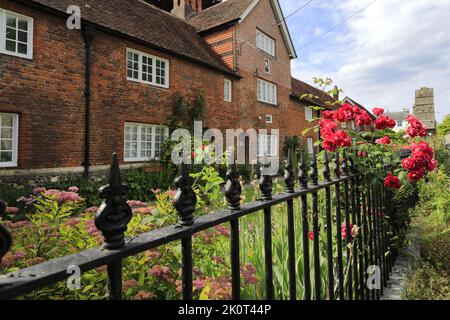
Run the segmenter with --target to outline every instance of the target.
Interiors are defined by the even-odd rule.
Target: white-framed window
[[[17,167],[18,149],[18,128],[19,124],[18,120],[19,116],[17,114],[5,113],[0,113],[0,167]]]
[[[124,161],[146,161],[159,158],[161,154],[161,146],[167,137],[168,135],[168,128],[164,126],[138,123],[125,123],[124,136]]]
[[[266,123],[271,124],[273,123],[273,119],[272,115],[267,114],[265,117],[266,117]]]
[[[312,155],[314,154],[314,142],[313,138],[307,138],[307,149],[309,154]]]
[[[225,79],[224,82],[224,101],[227,102],[232,102],[232,81],[228,79]]]
[[[127,57],[127,80],[133,81],[152,85],[165,88],[169,88],[169,62],[168,60],[151,55],[128,48],[126,53]]]
[[[277,157],[278,155],[278,143],[279,139],[278,135],[263,134],[259,134],[258,137],[258,156],[262,157],[266,155],[272,157]]]
[[[277,105],[277,86],[274,84],[267,81],[261,79],[257,79],[257,100],[263,102],[275,105]]]
[[[265,60],[265,67],[264,65],[265,72],[266,74],[270,74],[270,62],[269,60]]]
[[[305,107],[305,117],[306,121],[312,121],[313,119],[313,110],[309,107]]]
[[[261,31],[257,29],[256,32],[256,44],[257,48],[275,57],[275,40],[266,34]]]
[[[29,59],[33,59],[33,18],[29,17],[6,10],[0,8],[0,53]]]

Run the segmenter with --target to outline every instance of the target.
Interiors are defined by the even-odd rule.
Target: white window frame
[[[265,33],[258,29],[256,29],[256,47],[261,50],[270,55],[274,57],[276,56],[276,44],[275,39],[274,39]]]
[[[127,47],[126,54],[126,72],[127,80],[131,81],[168,89],[169,88],[170,74],[170,67],[169,60],[156,56],[139,51]],[[139,58],[138,65],[138,79],[128,76],[128,53],[137,54]],[[143,79],[143,57],[146,57],[148,59],[152,59],[152,80],[150,81]],[[166,67],[165,70],[165,84],[163,85],[156,82],[157,61],[164,62]]]
[[[309,155],[313,155],[314,153],[314,139],[312,138],[307,138],[307,148]]]
[[[5,115],[9,116],[13,116],[13,120],[12,147],[12,160],[10,161],[4,162],[0,162],[0,168],[2,168],[17,167],[18,159],[18,146],[19,124],[19,116],[18,114],[10,113],[1,113],[0,111],[0,144],[1,142],[1,117]]]
[[[156,157],[156,128],[159,127],[161,128],[161,136],[164,136],[166,140],[169,134],[169,130],[168,127],[162,125],[142,123],[129,122],[125,122],[124,127],[124,148],[123,146],[124,154],[124,162],[140,162],[154,160],[159,160],[159,157]],[[126,130],[127,126],[138,126],[137,135],[137,157],[126,157],[126,141],[127,143],[126,134]],[[142,149],[141,147],[142,137],[142,127],[151,127],[152,130],[151,153],[150,157],[142,157],[141,153]],[[159,141],[162,142],[163,140]]]
[[[34,18],[26,16],[10,11],[0,8],[0,54],[3,54],[33,60],[33,54],[34,22]],[[28,24],[27,37],[27,43],[26,41],[27,49],[27,54],[23,54],[16,52],[6,51],[6,24],[7,16],[12,16],[18,19],[26,20]],[[16,32],[16,45],[18,41],[18,35]]]
[[[274,105],[278,105],[277,98],[277,85],[273,83],[266,81],[262,79],[258,78],[257,81],[257,99],[258,101]]]
[[[312,108],[309,107],[305,107],[305,120],[308,121],[312,121],[313,119],[313,112]]]
[[[271,124],[273,123],[273,116],[268,114],[266,116],[266,123]]]
[[[258,137],[258,155],[259,157],[263,157],[267,155],[269,157],[278,157],[278,148],[279,136],[274,134],[267,134],[263,133],[265,134],[259,134]],[[265,148],[262,148],[262,145],[265,145]]]
[[[224,101],[227,102],[232,102],[232,81],[228,79],[224,79]]]

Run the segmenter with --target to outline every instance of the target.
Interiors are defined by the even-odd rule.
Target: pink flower
[[[84,212],[91,213],[96,213],[98,211],[99,207],[93,206],[95,207],[91,207],[85,210],[87,211]]]
[[[248,263],[242,268],[242,273],[244,280],[245,284],[254,284],[258,283],[258,281],[256,277],[256,270],[254,266],[252,264]]]
[[[79,192],[79,188],[75,186],[72,186],[67,189],[71,192],[77,193]]]
[[[230,229],[224,226],[220,225],[216,226],[215,225],[215,229],[220,235],[225,236],[230,236]]]
[[[384,137],[379,139],[378,138],[375,142],[378,144],[385,145],[391,144],[391,141],[389,137],[387,136]]]
[[[42,187],[38,187],[34,189],[33,190],[33,194],[35,195],[39,195],[45,192],[46,192],[46,188]]]
[[[6,209],[6,213],[9,214],[17,214],[19,211],[20,210],[16,207],[7,207]]]

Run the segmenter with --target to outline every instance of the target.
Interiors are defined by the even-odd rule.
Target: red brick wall
[[[303,108],[294,105],[290,100],[291,86],[291,61],[280,29],[277,25],[277,21],[270,0],[261,0],[244,21],[236,26],[236,52],[237,70],[244,78],[238,83],[240,94],[239,108],[241,119],[241,126],[245,128],[270,129],[280,129],[280,151],[283,145],[284,137],[288,135],[299,135],[304,128],[302,122],[305,118]],[[274,106],[257,101],[256,93],[258,77],[264,80],[277,84],[278,96],[278,105]],[[276,58],[256,48],[256,28],[275,39],[276,50]],[[273,115],[273,124],[265,124],[265,114]],[[270,60],[270,75],[264,72],[265,60]],[[263,120],[258,120],[260,115]]]
[[[84,71],[85,55],[84,42],[79,30],[67,30],[65,20],[15,3],[8,0],[1,0],[0,7],[34,18],[34,60],[28,60],[0,54],[0,111],[20,113],[20,120],[18,169],[30,169],[80,166],[83,160],[84,118],[85,103],[84,94]],[[160,124],[165,124],[172,111],[173,96],[177,91],[186,96],[191,96],[201,89],[206,100],[205,117],[205,127],[233,128],[238,116],[236,104],[223,102],[223,80],[229,77],[218,71],[140,46],[103,32],[98,32],[93,44],[92,100],[91,131],[91,165],[109,164],[112,152],[118,152],[121,160],[123,151],[123,127],[125,121]],[[170,61],[170,89],[163,89],[126,80],[126,51],[127,47],[159,56]]]
[[[230,69],[235,69],[235,58],[234,60],[235,50],[234,27],[230,27],[230,28],[223,30],[218,31],[211,34],[206,35],[204,38],[206,41],[221,58]]]

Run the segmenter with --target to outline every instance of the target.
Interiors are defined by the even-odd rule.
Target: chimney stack
[[[202,0],[174,0],[173,7],[171,13],[175,15],[184,20],[189,19],[189,18],[197,13],[202,11]]]

